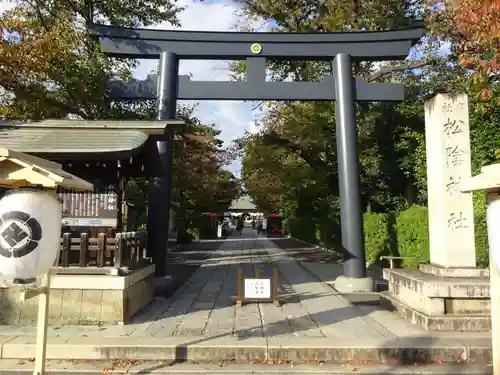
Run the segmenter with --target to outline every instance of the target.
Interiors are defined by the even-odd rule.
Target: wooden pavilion
[[[148,120],[100,120],[96,121],[68,120],[47,120],[39,121],[7,120],[0,120],[0,146],[39,157],[62,164],[65,170],[92,183],[95,188],[93,193],[80,193],[64,190],[58,191],[63,204],[63,223],[66,231],[71,230],[79,234],[85,230],[92,237],[103,231],[109,232],[135,230],[136,228],[124,228],[122,220],[123,216],[123,190],[126,179],[133,177],[153,177],[160,176],[162,172],[156,141],[160,140],[168,127],[179,128],[185,123],[181,120],[152,121]],[[153,258],[156,256],[148,251]]]
[[[61,320],[75,324],[87,324],[96,322],[125,323],[138,311],[152,301],[153,295],[152,277],[155,272],[156,260],[164,262],[166,249],[157,249],[146,245],[143,232],[134,232],[135,228],[125,228],[122,224],[122,200],[125,179],[135,177],[161,177],[162,171],[156,141],[161,140],[168,127],[180,128],[184,121],[176,120],[154,121],[116,121],[46,120],[37,122],[0,119],[0,147],[12,150],[58,163],[65,171],[88,181],[94,185],[94,192],[59,191],[63,206],[63,222],[83,232],[79,238],[71,238],[70,234],[63,235],[59,265],[53,270],[56,274],[52,288],[60,313],[49,321],[56,324]],[[19,320],[25,313],[23,305],[18,305],[16,297],[4,302],[14,306],[12,316],[0,316],[0,324],[31,324],[29,320]],[[114,228],[117,233],[112,235],[100,233],[98,238],[91,238],[96,231],[102,232],[106,228]],[[79,309],[101,312],[94,316],[86,316]],[[91,227],[94,233],[85,232]],[[0,285],[1,290],[8,285]]]
[[[115,228],[122,229],[121,217],[124,182],[127,178],[143,176],[153,177],[161,175],[161,167],[156,142],[164,133],[167,126],[180,127],[184,123],[179,120],[153,121],[118,121],[114,120],[92,121],[68,120],[47,120],[36,122],[13,120],[0,120],[0,146],[30,154],[62,164],[65,170],[83,178],[94,184],[95,188],[94,193],[78,193],[60,190],[60,196],[63,201],[63,224],[69,227],[98,228]]]

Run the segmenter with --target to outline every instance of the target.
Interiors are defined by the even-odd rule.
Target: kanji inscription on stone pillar
[[[476,267],[475,254],[473,203],[472,193],[461,193],[459,189],[459,183],[471,177],[471,160],[468,103],[467,94],[438,94],[425,103],[425,131],[427,162],[428,203],[429,214],[430,260],[432,264],[445,267]]]

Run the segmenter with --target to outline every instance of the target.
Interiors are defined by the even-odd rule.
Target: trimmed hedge
[[[488,267],[489,263],[489,249],[487,228],[486,211],[486,201],[484,192],[478,192],[474,194],[473,202],[474,200],[474,215],[475,237],[476,258],[477,266],[480,267]]]
[[[401,257],[415,257],[430,258],[429,249],[428,214],[427,207],[415,205],[401,212],[396,220],[397,238],[397,243],[399,251]],[[475,235],[476,261],[478,267],[487,267],[489,263],[489,250],[486,220],[486,212],[485,197],[484,193],[474,193],[474,213]],[[403,262],[404,267],[416,267],[423,262],[408,260]]]
[[[414,205],[396,215],[396,213],[364,213],[364,236],[367,262],[375,263],[384,267],[388,266],[387,261],[380,262],[380,256],[387,255],[416,258],[430,259],[429,247],[428,209],[424,206]],[[310,243],[328,247],[335,247],[334,242],[339,239],[339,223],[329,220],[315,221],[309,217],[301,217],[299,218],[291,218],[283,220],[283,232],[288,233],[294,237]],[[486,221],[485,193],[474,193],[475,242],[477,266],[482,267],[487,267],[489,262],[489,251]],[[401,265],[410,268],[418,267],[419,263],[426,263],[426,261],[410,260],[404,260]]]
[[[309,217],[296,217],[294,218],[290,218],[286,220],[283,220],[283,226],[287,233],[296,238],[312,244],[318,244],[318,240],[316,237],[316,223]]]
[[[396,219],[397,244],[399,253],[401,257],[408,257],[423,258],[430,259],[429,249],[428,213],[427,206],[413,205],[400,213]],[[426,261],[410,260],[404,260],[403,263],[404,267],[418,267],[418,264],[423,263],[427,263]]]
[[[287,218],[282,221],[282,230],[284,234],[290,234],[291,236],[309,243],[329,248],[334,247],[334,238],[338,233],[338,224],[335,220],[321,219],[312,219],[309,217],[296,217],[294,218]]]
[[[371,263],[382,264],[387,263],[387,261],[384,262],[380,261],[380,256],[386,255],[390,255],[390,246],[391,242],[389,228],[389,214],[385,213],[366,213],[363,215],[365,248],[366,254],[366,261]]]
[[[330,218],[326,218],[318,221],[316,225],[316,238],[319,244],[324,247],[329,248],[336,248],[336,242],[340,243],[340,225],[338,221],[334,219]]]

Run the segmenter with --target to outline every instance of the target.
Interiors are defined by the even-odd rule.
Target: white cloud
[[[259,129],[257,124],[255,120],[253,120],[248,123],[247,127],[250,133],[257,133]]]
[[[166,23],[150,27],[156,29],[170,29],[206,31],[232,31],[237,21],[238,4],[229,0],[223,2],[184,0],[180,3],[187,8],[180,15],[181,28],[176,28]],[[245,131],[255,132],[254,122],[256,114],[252,109],[255,104],[236,101],[207,101],[200,102],[195,114],[202,122],[213,123],[222,131],[221,138],[228,146],[231,141],[243,135]],[[178,73],[192,75],[192,80],[229,81],[229,71],[228,62],[218,61],[181,60]],[[140,65],[133,74],[135,78],[143,79],[157,68],[157,60],[141,60]],[[233,173],[240,175],[240,161],[231,164],[230,169]],[[249,25],[262,30],[262,24]]]
[[[12,9],[15,5],[15,2],[11,0],[0,0],[0,14],[7,10],[8,10]]]

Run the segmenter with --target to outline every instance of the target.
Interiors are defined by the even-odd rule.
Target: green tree
[[[100,50],[98,42],[89,36],[85,26],[90,23],[107,23],[120,26],[137,27],[166,22],[179,26],[178,13],[184,9],[174,0],[129,0],[111,1],[89,0],[52,0],[44,1],[16,0],[14,8],[0,15],[0,30],[2,37],[0,48],[0,83],[2,95],[0,102],[0,116],[31,119],[75,117],[85,119],[133,118],[140,119],[149,119],[154,116],[155,108],[153,101],[137,102],[117,102],[108,96],[107,86],[110,79],[130,79],[132,69],[137,62],[106,57]],[[203,124],[193,115],[194,108],[179,107],[177,115],[187,123],[176,141],[176,155],[174,169],[174,199],[182,196],[183,208],[194,215],[204,211],[216,211],[228,206],[239,190],[239,181],[224,169],[230,155],[223,150],[218,131],[211,125]],[[128,180],[126,198],[145,209],[147,202],[148,178]]]
[[[89,37],[85,25],[89,23],[107,22],[121,26],[142,26],[160,22],[169,22],[178,26],[177,13],[183,9],[170,0],[148,0],[144,1],[130,0],[111,1],[83,0],[59,0],[37,1],[17,0],[12,9],[3,13],[0,17],[0,31],[2,35],[2,42],[0,46],[0,86],[3,90],[0,105],[0,116],[37,119],[44,118],[62,118],[71,115],[86,119],[137,116],[135,109],[150,105],[146,103],[113,103],[107,96],[106,85],[111,78],[128,78],[135,62],[108,58],[102,54],[97,41]]]
[[[385,212],[402,210],[414,204],[426,204],[426,165],[423,103],[429,96],[439,92],[466,92],[470,95],[471,133],[474,165],[478,167],[495,159],[495,151],[499,149],[498,122],[498,83],[491,82],[491,96],[485,97],[480,95],[483,88],[478,82],[475,68],[461,64],[459,52],[444,57],[440,52],[445,41],[460,42],[449,37],[445,30],[436,28],[431,12],[440,13],[439,8],[425,10],[424,1],[376,1],[366,2],[335,0],[326,0],[321,2],[277,0],[273,1],[243,1],[242,18],[262,18],[276,23],[275,31],[322,32],[360,30],[381,30],[405,27],[425,15],[431,32],[417,47],[420,58],[396,63],[355,63],[354,72],[368,81],[404,83],[408,90],[405,102],[399,104],[365,103],[357,105],[358,138],[360,157],[363,203],[366,211]],[[335,135],[335,109],[332,103],[309,102],[305,103],[288,102],[284,103],[261,103],[268,110],[261,123],[261,132],[256,136],[249,137],[246,143],[243,176],[245,185],[253,186],[248,192],[259,201],[273,195],[272,204],[295,208],[288,214],[292,218],[298,210],[300,195],[292,194],[301,183],[306,172],[317,198],[311,194],[303,193],[311,209],[309,213],[312,220],[321,220],[325,217],[334,218],[338,213],[338,184]],[[276,61],[268,63],[269,72],[274,80],[316,80],[324,74],[329,74],[329,64],[314,62],[292,62]],[[278,170],[287,171],[285,161],[291,154],[296,160],[291,178],[285,171],[282,176]],[[245,74],[244,63],[233,66],[234,78],[243,79]],[[275,155],[280,155],[279,162],[274,162]],[[272,176],[280,176],[277,183]]]
[[[488,99],[493,95],[491,82],[497,82],[500,72],[500,3],[495,0],[429,0],[427,6],[428,23],[432,31],[443,39],[451,43],[452,52],[457,56],[459,64],[471,70],[474,85],[479,87],[478,97],[483,100]],[[495,104],[499,104],[498,100]]]
[[[338,180],[336,163],[335,110],[332,103],[318,102],[303,103],[265,103],[268,111],[262,123],[261,144],[269,148],[277,147],[300,158],[304,166],[311,169],[309,177],[314,179],[314,185],[324,187],[323,191],[315,186],[314,192],[319,194],[317,213],[328,211],[338,196]],[[410,166],[412,161],[401,161],[405,156],[396,147],[402,136],[396,128],[399,122],[407,123],[413,128],[423,127],[419,119],[412,115],[409,119],[406,112],[395,112],[391,106],[372,103],[358,105],[359,140],[364,204],[368,209],[382,210],[404,204],[411,179],[404,169]],[[313,4],[307,1],[292,2],[284,1],[244,1],[243,17],[258,17],[273,21],[277,24],[275,31],[311,32],[359,30],[382,30],[410,25],[417,16],[418,1],[400,1],[370,2],[360,7],[357,2],[329,0]],[[270,62],[269,69],[274,79],[315,80],[329,73],[330,64],[314,62],[280,62]],[[387,64],[378,69],[373,63],[360,63],[355,66],[355,74],[364,76],[367,81],[386,80],[394,74],[407,70],[425,67],[434,60],[425,59],[397,65]],[[233,67],[237,78],[244,76],[244,65]],[[295,182],[283,187],[283,191],[289,191]]]

